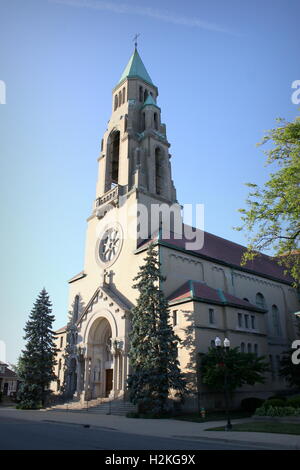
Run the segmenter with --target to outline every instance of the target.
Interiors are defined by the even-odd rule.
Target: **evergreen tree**
[[[179,367],[179,362],[177,358],[177,344],[181,341],[174,333],[169,321],[168,303],[163,293],[160,289],[160,283],[164,280],[160,273],[160,266],[154,246],[150,244],[144,263],[135,279],[136,283],[133,287],[139,291],[139,295],[136,306],[132,311],[132,330],[130,334],[131,342],[129,356],[133,371],[132,375],[128,379],[128,385],[130,393],[130,398],[133,403],[138,404],[140,410],[157,414],[162,414],[166,408],[169,391],[173,389],[176,396],[182,398],[186,390],[186,384]]]
[[[52,325],[54,318],[51,307],[52,306],[47,293],[43,288],[35,302],[24,330],[25,334],[24,338],[27,342],[22,354],[20,361],[22,365],[21,370],[21,377],[23,381],[20,388],[19,395],[19,408],[37,408],[45,405],[46,394],[51,381],[56,379],[54,372],[56,347],[54,341],[55,334],[52,330]]]

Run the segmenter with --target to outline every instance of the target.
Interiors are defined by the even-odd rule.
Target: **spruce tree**
[[[28,341],[22,353],[21,359],[22,363],[22,376],[23,382],[21,385],[19,393],[19,408],[36,408],[44,406],[47,392],[51,381],[56,379],[54,372],[54,367],[56,363],[55,357],[56,349],[54,341],[55,334],[52,330],[52,325],[54,318],[51,307],[52,305],[45,289],[43,289],[38,296],[30,313],[29,318],[24,329],[25,333],[24,339]]]
[[[130,334],[130,346],[129,357],[133,372],[128,379],[128,385],[131,401],[139,406],[139,410],[159,415],[165,412],[167,408],[167,401],[170,390],[174,391],[176,396],[182,398],[186,390],[186,383],[180,370],[177,355],[177,346],[180,340],[175,334],[169,320],[168,304],[159,284],[165,280],[160,273],[160,265],[154,245],[150,244],[144,263],[135,279],[136,283],[133,287],[139,291],[139,295],[136,306],[132,310],[132,330]]]

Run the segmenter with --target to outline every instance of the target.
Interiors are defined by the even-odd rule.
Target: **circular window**
[[[121,227],[115,225],[110,227],[106,228],[104,232],[98,243],[98,258],[102,264],[109,265],[113,263],[116,259],[121,249],[122,243],[122,236]]]

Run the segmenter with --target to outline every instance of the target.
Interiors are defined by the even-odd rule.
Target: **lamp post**
[[[220,338],[216,336],[215,341],[215,345],[217,349],[218,350],[223,363],[224,363],[224,387],[225,401],[226,409],[227,423],[225,427],[225,431],[230,431],[232,428],[231,419],[230,421],[229,402],[228,378],[228,370],[226,364],[226,355],[228,354],[230,346],[230,342],[228,338],[225,338],[224,342],[223,343],[224,347],[222,349],[222,342]]]

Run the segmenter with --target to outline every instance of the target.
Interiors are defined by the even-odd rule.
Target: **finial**
[[[138,33],[136,33],[133,39],[135,42],[135,49],[137,49],[137,39],[140,35],[140,33],[136,34]]]

